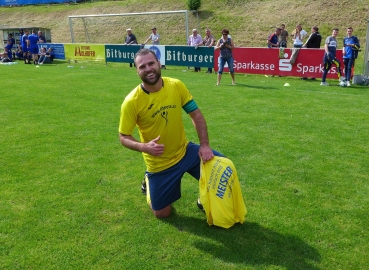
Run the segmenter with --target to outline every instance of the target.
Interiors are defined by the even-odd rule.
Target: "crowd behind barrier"
[[[321,78],[323,70],[323,63],[324,49],[301,49],[293,65],[290,61],[293,49],[291,48],[285,48],[282,57],[279,49],[274,49],[255,47],[236,47],[233,52],[234,62],[234,69],[236,73],[259,74],[282,76],[311,77]],[[47,48],[53,47],[55,59],[71,61],[102,61],[106,63],[132,63],[134,56],[142,46],[137,44],[128,46],[120,44],[80,44],[74,43],[62,44],[46,43],[38,46]],[[183,46],[161,45],[144,45],[144,47],[153,50],[156,54],[162,65],[191,67],[195,66],[207,68],[213,68],[216,72],[218,69],[218,64],[219,50],[203,46],[201,47]],[[337,78],[335,66],[328,75],[328,78]],[[342,52],[337,50],[337,58],[342,59]],[[223,71],[228,72],[227,65]]]

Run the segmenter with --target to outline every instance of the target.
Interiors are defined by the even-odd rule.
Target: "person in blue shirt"
[[[4,49],[3,53],[0,53],[0,56],[1,62],[10,62],[14,61],[12,59],[12,54],[11,49],[12,45],[10,41],[8,39],[7,44],[4,48]]]
[[[24,33],[21,38],[21,44],[23,52],[24,63],[27,64],[29,64],[30,63],[28,57],[29,53],[28,48],[28,42],[29,32],[27,28],[26,30],[25,28]]]
[[[282,30],[281,28],[276,28],[275,32],[269,36],[267,43],[269,48],[278,48],[279,46],[279,42],[278,40]]]
[[[343,54],[344,69],[345,77],[347,82],[347,86],[350,86],[351,72],[354,65],[355,59],[357,58],[359,49],[360,49],[360,44],[359,39],[355,36],[353,36],[353,28],[348,26],[347,31],[347,35],[343,40],[344,47],[342,52]]]
[[[35,65],[38,63],[38,53],[39,49],[38,48],[38,44],[39,38],[37,34],[36,35],[36,30],[32,30],[32,34],[28,36],[29,44],[29,48],[31,56],[32,54],[32,59]]]
[[[11,47],[10,49],[12,49],[15,43],[15,39],[14,39],[12,34],[10,32],[8,35],[8,41],[10,41]]]
[[[332,66],[334,64],[336,65],[337,73],[340,80],[342,75],[341,70],[341,65],[340,61],[336,58],[337,45],[337,41],[336,38],[338,34],[339,30],[338,28],[333,28],[332,35],[328,37],[327,38],[325,42],[325,51],[323,61],[323,72],[322,81],[320,85],[325,86],[329,85],[326,81],[326,77]]]
[[[23,60],[23,54],[22,45],[19,45],[19,46],[16,51],[15,54],[15,58],[19,60]]]
[[[50,47],[46,52],[46,48],[42,48],[41,51],[42,49],[41,54],[38,63],[41,65],[45,63],[46,64],[51,64],[53,61],[54,57],[54,53],[52,47]]]

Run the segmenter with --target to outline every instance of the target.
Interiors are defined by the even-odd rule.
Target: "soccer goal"
[[[156,27],[158,32],[161,36],[160,40],[162,45],[173,45],[186,44],[190,31],[190,27],[199,28],[199,23],[198,16],[193,16],[193,11],[183,10],[176,11],[145,12],[137,13],[107,14],[68,16],[72,43],[84,43],[107,44],[122,44],[126,36],[126,28],[132,28],[132,32],[136,37],[139,44],[144,43],[151,33],[151,28]],[[170,34],[171,42],[165,41]]]

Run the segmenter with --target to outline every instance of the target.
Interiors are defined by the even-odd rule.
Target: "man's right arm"
[[[164,146],[165,145],[161,144],[156,143],[160,140],[160,136],[152,140],[147,143],[143,143],[136,140],[133,136],[129,135],[125,135],[120,133],[120,141],[123,146],[129,149],[140,152],[144,152],[154,156],[159,156],[163,154],[164,150]]]

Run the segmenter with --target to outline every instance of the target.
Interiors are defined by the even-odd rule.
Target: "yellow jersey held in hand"
[[[213,159],[201,165],[201,174],[199,182],[200,192],[200,200],[204,208],[207,218],[208,225],[214,225],[225,228],[228,228],[232,226],[236,223],[243,223],[247,212],[244,202],[240,185],[236,170],[232,161],[224,157],[215,156]]]

